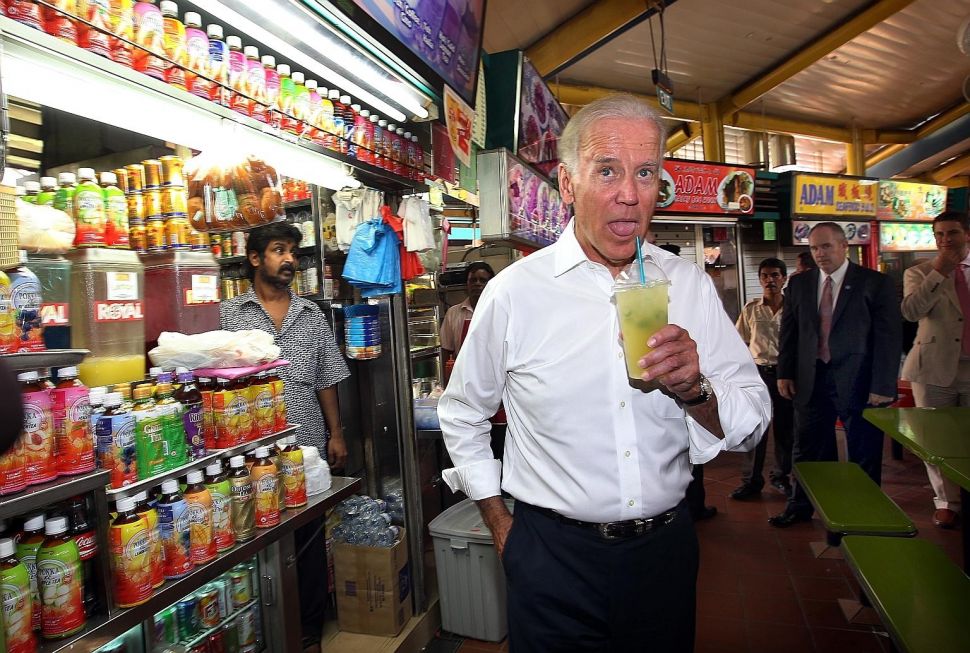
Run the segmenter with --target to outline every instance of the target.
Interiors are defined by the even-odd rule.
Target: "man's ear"
[[[575,199],[571,183],[570,174],[566,167],[563,163],[560,163],[558,169],[558,174],[559,190],[563,201],[567,204],[573,204]]]

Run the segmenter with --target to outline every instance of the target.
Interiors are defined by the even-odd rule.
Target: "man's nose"
[[[639,203],[637,182],[635,176],[629,175],[621,183],[618,189],[616,198],[617,202],[628,205],[635,205]]]

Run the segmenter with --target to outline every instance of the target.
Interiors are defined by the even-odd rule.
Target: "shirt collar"
[[[576,218],[574,217],[567,226],[555,245],[556,249],[555,255],[554,276],[558,277],[589,259],[581,247],[575,234],[575,228]]]
[[[960,264],[966,266],[970,266],[970,251],[968,251],[968,255],[962,260]]]
[[[471,313],[474,311],[473,307],[471,306],[470,299],[467,298],[458,305],[463,309],[461,310],[467,311]]]
[[[820,275],[819,280],[820,284],[824,283],[827,276],[831,276],[834,285],[837,287],[841,285],[846,275],[850,262],[848,258],[846,258],[841,266],[830,275],[826,275],[820,268],[819,271]]]

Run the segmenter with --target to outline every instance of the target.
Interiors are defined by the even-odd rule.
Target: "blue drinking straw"
[[[636,255],[639,271],[640,282],[642,286],[645,286],[646,280],[644,265],[641,249],[641,240],[639,236],[635,236],[636,250]]]

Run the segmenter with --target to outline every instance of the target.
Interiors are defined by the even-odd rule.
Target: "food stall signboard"
[[[517,156],[532,164],[548,176],[554,176],[559,161],[557,148],[558,138],[562,132],[568,119],[567,114],[527,57],[522,57],[521,82],[519,93],[519,112]]]
[[[864,221],[858,222],[841,222],[837,223],[842,227],[845,232],[849,245],[868,245],[871,241],[871,229],[869,223]],[[825,221],[824,220],[816,221],[793,220],[792,223],[792,245],[808,245],[808,237],[810,232],[813,227]]]
[[[754,168],[665,159],[660,179],[657,205],[658,213],[751,214],[754,210],[755,172]]]
[[[947,193],[947,188],[943,186],[910,182],[900,182],[889,180],[879,181],[879,192],[877,214],[879,220],[900,220],[929,221],[943,213],[946,207]]]
[[[880,251],[887,252],[899,252],[932,251],[936,250],[936,243],[932,223],[926,223],[887,222],[879,225],[880,237]]]
[[[794,216],[866,217],[871,218],[876,216],[876,181],[846,178],[806,175],[795,175],[792,202]]]

